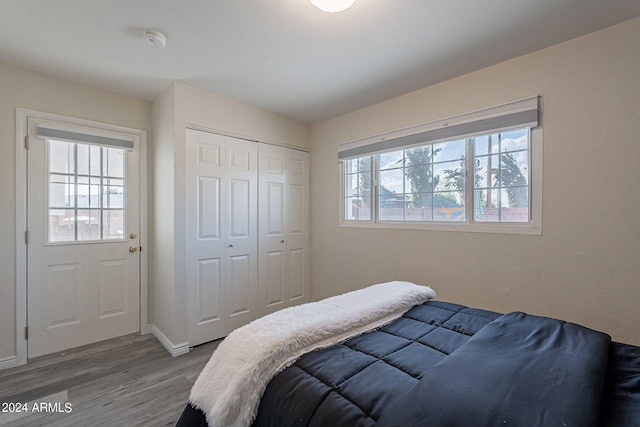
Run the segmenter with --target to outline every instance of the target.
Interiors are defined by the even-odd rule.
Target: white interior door
[[[226,137],[227,143],[228,198],[226,208],[228,215],[227,245],[226,308],[227,317],[226,330],[227,334],[257,318],[257,295],[258,289],[257,280],[258,256],[257,183],[258,158],[257,143],[236,138]]]
[[[261,313],[263,315],[279,310],[287,306],[288,270],[286,242],[287,234],[286,225],[287,219],[286,204],[286,148],[265,144],[261,144],[259,148],[260,190],[260,214],[259,218],[260,234],[259,244],[260,248],[259,269],[260,274],[259,291],[259,297]]]
[[[28,152],[28,232],[27,279],[28,357],[33,357],[140,331],[139,188],[138,140],[136,135],[124,135],[65,124],[40,121],[30,118],[28,122],[29,147]]]
[[[224,136],[196,130],[186,129],[186,182],[187,219],[186,224],[186,261],[188,337],[190,345],[195,345],[210,341],[224,336],[226,331],[225,312],[225,293],[226,260],[224,256],[227,250],[224,235],[227,219],[223,211],[223,200],[227,198],[226,144]]]
[[[309,246],[309,153],[266,144],[260,144],[259,152],[260,162],[260,207],[259,270],[260,274],[259,289],[259,297],[261,314],[267,314],[280,309],[309,301],[310,295],[308,250]]]
[[[253,142],[197,130],[187,129],[187,178],[187,255],[187,275],[188,338],[190,346],[220,338],[257,317],[257,144]]]
[[[287,235],[288,281],[288,291],[286,295],[290,306],[310,301],[310,296],[309,231],[309,184],[310,180],[309,171],[309,153],[296,150],[287,149]]]

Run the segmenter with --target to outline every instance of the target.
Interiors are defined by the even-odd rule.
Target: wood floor
[[[172,357],[151,334],[143,335],[133,334],[111,340],[31,360],[27,365],[0,371],[0,426],[30,427],[51,426],[174,426],[187,402],[192,385],[220,341],[216,341],[193,348],[188,354]],[[21,409],[27,408],[28,412],[15,413],[17,403]]]

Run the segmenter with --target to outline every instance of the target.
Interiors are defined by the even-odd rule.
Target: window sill
[[[444,223],[440,222],[428,223],[404,223],[382,222],[358,221],[340,221],[340,227],[349,228],[391,229],[396,230],[412,230],[435,231],[460,232],[494,233],[501,234],[538,235],[542,235],[542,228],[541,224],[529,223],[524,224],[510,223],[491,224],[487,223]]]

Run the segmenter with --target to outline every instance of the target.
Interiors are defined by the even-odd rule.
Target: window
[[[461,123],[450,126],[448,120],[444,122],[445,131],[431,124],[431,128],[421,132],[407,132],[395,138],[377,137],[365,144],[358,143],[340,147],[343,169],[343,225],[478,231],[489,231],[539,234],[541,227],[541,141],[539,129],[534,129],[537,125],[538,101],[536,97],[521,101],[466,115]],[[536,113],[524,116],[519,109]],[[475,129],[479,132],[471,134],[466,132]]]
[[[124,221],[124,189],[125,151],[120,149],[54,140],[48,140],[49,166],[49,242],[60,242],[123,239]]]
[[[464,207],[465,203],[465,180],[460,178],[465,175],[465,140],[458,140],[435,144],[419,146],[404,150],[381,154],[377,158],[379,166],[378,190],[376,194],[379,208],[379,221],[465,221]]]
[[[372,207],[371,198],[371,177],[372,173],[371,166],[372,162],[370,156],[351,160],[345,163],[344,181],[345,187],[345,219],[350,220],[371,220],[372,216],[371,205]]]
[[[124,240],[125,219],[126,167],[127,151],[132,149],[134,143],[130,141],[45,127],[38,127],[38,136],[46,141],[47,153],[47,175],[48,185],[47,198],[48,220],[48,243],[65,243],[87,241],[105,241]]]
[[[475,168],[474,187],[474,220],[481,222],[504,222],[525,223],[529,221],[529,129],[520,129],[512,131],[471,138],[474,153],[473,162]]]

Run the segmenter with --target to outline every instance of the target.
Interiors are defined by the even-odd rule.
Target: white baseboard
[[[18,363],[17,356],[11,356],[11,357],[0,359],[0,370],[2,370],[12,368],[18,366]]]
[[[178,356],[189,352],[190,348],[188,343],[182,343],[177,345],[173,344],[169,338],[155,325],[152,324],[148,326],[148,330],[165,348],[173,357]]]

